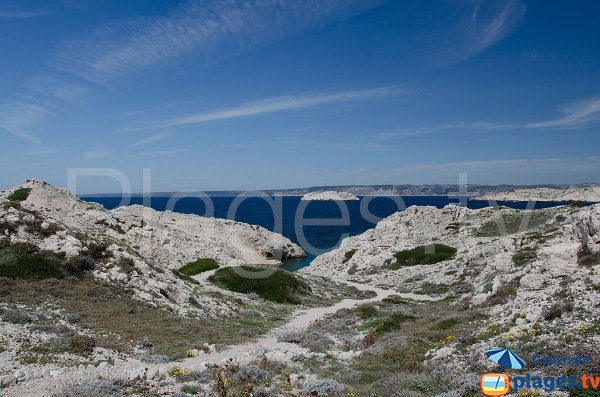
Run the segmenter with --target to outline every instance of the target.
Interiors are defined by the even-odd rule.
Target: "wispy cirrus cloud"
[[[151,156],[164,155],[177,154],[189,152],[192,150],[188,149],[182,148],[180,149],[170,149],[164,150],[150,151],[134,153],[130,154],[129,156],[135,157],[140,156]]]
[[[408,89],[403,86],[395,86],[381,87],[369,89],[349,91],[317,95],[304,95],[286,96],[271,98],[245,103],[237,106],[193,114],[186,116],[154,123],[138,125],[120,130],[121,132],[161,128],[172,128],[188,126],[213,121],[232,119],[297,109],[307,108],[336,103],[352,102],[384,97],[396,96],[408,93]]]
[[[377,134],[377,139],[382,140],[390,140],[403,137],[423,135],[448,130],[509,130],[521,127],[521,124],[488,122],[461,122],[457,123],[450,123],[437,126],[410,128],[406,128]]]
[[[391,140],[404,137],[423,135],[433,133],[449,130],[463,130],[482,131],[486,130],[493,131],[523,129],[546,129],[550,130],[554,129],[558,130],[565,129],[579,130],[593,127],[600,124],[600,97],[594,97],[582,100],[573,104],[560,106],[562,116],[554,119],[540,122],[516,123],[488,122],[465,122],[449,123],[435,126],[408,128],[404,128],[392,131],[380,133],[375,136],[378,140]]]
[[[237,55],[291,36],[343,20],[378,6],[390,0],[330,0],[326,2],[295,0],[251,0],[242,2],[235,0],[189,0],[177,6],[169,14],[153,17],[135,17],[108,23],[86,35],[63,42],[49,62],[53,71],[32,76],[21,83],[26,90],[17,97],[30,97],[29,104],[22,103],[18,106],[0,107],[0,115],[5,116],[0,122],[0,127],[17,136],[38,144],[39,139],[24,129],[29,125],[42,120],[49,114],[36,104],[46,101],[54,102],[48,107],[56,110],[65,102],[73,104],[93,92],[95,85],[105,86],[122,77],[146,67],[157,65],[191,53],[204,63],[221,57]],[[47,15],[53,12],[30,7],[26,9],[23,3],[9,2],[0,6],[0,18],[24,18]]]
[[[192,52],[206,61],[214,58],[239,54],[277,41],[290,36],[346,19],[382,4],[389,0],[331,0],[327,1],[281,0],[254,0],[242,2],[234,0],[202,1],[186,1],[166,16],[132,18],[107,24],[88,35],[65,43],[55,57],[54,64],[59,69],[89,80],[104,84],[139,69],[160,63]]]
[[[554,129],[587,128],[596,125],[600,122],[600,96],[583,100],[573,104],[561,106],[562,117],[546,121],[529,123],[525,126],[529,128]]]
[[[174,134],[172,131],[163,131],[146,137],[139,140],[135,143],[129,147],[136,147],[156,142],[161,141],[170,137]]]
[[[26,140],[37,145],[42,142],[40,138],[35,135],[28,132],[29,127],[33,124],[48,117],[53,115],[53,112],[43,106],[23,101],[11,101],[0,105],[0,128],[8,132],[13,135]]]
[[[41,73],[28,77],[22,84],[22,86],[36,94],[40,94],[46,97],[59,100],[63,102],[71,103],[83,97],[89,90],[80,82],[68,81],[63,77],[59,77],[52,74]]]
[[[44,10],[28,10],[8,9],[4,9],[0,8],[0,18],[28,18],[44,16],[49,15],[53,13],[52,11]]]
[[[517,0],[496,1],[492,0],[463,0],[456,5],[459,7],[454,18],[457,22],[443,41],[442,64],[450,64],[462,61],[478,54],[510,35],[515,30],[526,11],[526,6]]]

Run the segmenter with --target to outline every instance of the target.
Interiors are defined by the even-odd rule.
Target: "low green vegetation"
[[[418,294],[429,295],[441,295],[446,293],[449,292],[449,286],[444,284],[440,284],[427,282],[422,284],[420,288],[416,291],[414,291]]]
[[[391,265],[392,270],[397,270],[402,267],[409,266],[433,264],[452,259],[454,258],[457,251],[457,249],[443,244],[436,243],[436,244],[425,246],[419,246],[413,249],[400,251],[394,255],[396,262]]]
[[[8,201],[17,202],[25,201],[28,197],[31,191],[31,188],[21,188],[17,189],[7,196]]]
[[[196,347],[200,348],[204,343],[231,344],[249,341],[267,332],[286,318],[287,311],[266,305],[261,309],[261,313],[252,312],[236,318],[223,318],[205,319],[185,318],[164,310],[145,306],[133,297],[133,291],[114,285],[105,284],[91,277],[76,278],[66,277],[62,279],[30,280],[17,280],[12,284],[10,293],[0,298],[0,302],[23,304],[32,307],[39,307],[49,304],[57,306],[86,326],[95,334],[95,342],[98,346],[119,351],[129,351],[144,339],[151,341],[150,354],[165,355],[173,359],[183,358],[187,349]],[[83,352],[92,341],[69,338],[69,350]],[[31,348],[33,352],[43,353],[45,349],[53,346],[44,345]],[[39,321],[54,321],[51,317]]]
[[[151,340],[150,354],[166,355],[171,358],[183,358],[187,349],[201,346],[205,343],[228,344],[247,342],[265,333],[286,319],[289,308],[262,303],[260,312],[251,311],[239,317],[206,319],[184,318],[166,310],[149,307],[134,298],[134,293],[131,289],[97,280],[87,272],[94,264],[92,257],[79,257],[68,259],[61,255],[39,250],[35,247],[23,244],[11,244],[0,239],[0,303],[11,305],[17,304],[32,308],[59,307],[69,319],[74,319],[89,330],[94,340],[82,338],[69,334],[51,343],[32,345],[21,358],[27,362],[50,362],[52,355],[67,351],[85,355],[94,345],[120,351],[129,351],[143,339]],[[47,316],[43,313],[36,316],[9,312],[3,313],[6,321],[28,323],[40,329],[56,329],[60,327],[55,316]]]
[[[529,264],[537,259],[537,253],[535,249],[531,248],[523,248],[515,253],[512,257],[512,261],[515,266],[523,266]]]
[[[401,312],[397,312],[399,313],[394,313],[380,320],[375,321],[370,325],[375,325],[373,330],[375,335],[382,335],[394,331],[400,330],[405,322],[410,320],[414,320],[415,316],[407,315]]]
[[[537,228],[543,225],[553,217],[553,213],[548,210],[536,210],[532,211],[522,211],[515,213],[506,214],[500,218],[485,223],[477,230],[476,235],[478,237],[497,237],[525,231]]]
[[[441,321],[436,324],[436,328],[440,330],[447,330],[454,327],[460,323],[460,321],[456,318],[450,318]]]
[[[310,294],[310,289],[307,283],[291,273],[278,269],[277,270],[260,267],[243,266],[239,267],[229,267],[219,269],[207,279],[217,285],[232,291],[246,294],[251,293],[255,293],[266,300],[282,303],[288,303],[297,304],[301,303],[302,297]],[[258,273],[263,271],[267,276],[257,274],[256,278],[251,278],[252,273]]]
[[[63,278],[70,275],[75,276],[79,276],[95,267],[94,259],[86,256],[75,257],[67,260],[64,255],[46,251],[42,251],[31,245],[25,244],[11,244],[4,240],[0,240],[0,277],[4,277],[12,279],[28,279],[28,280],[53,278],[58,279]]]
[[[455,393],[450,391],[457,387],[450,379],[447,374],[440,374],[428,363],[427,354],[432,348],[443,346],[469,335],[472,330],[472,322],[482,318],[475,310],[450,302],[429,302],[425,304],[398,299],[397,297],[385,300],[377,304],[377,312],[367,320],[361,319],[360,312],[365,308],[359,307],[348,310],[341,310],[315,325],[311,326],[311,332],[327,337],[350,341],[357,340],[357,335],[364,335],[355,342],[349,342],[345,349],[362,350],[362,354],[349,362],[337,361],[330,357],[320,359],[316,357],[300,362],[321,378],[331,378],[347,386],[344,395],[353,396],[398,396],[423,397],[441,395],[455,396],[460,395],[475,396],[480,392],[478,383],[473,385],[473,389]]]
[[[376,315],[378,311],[376,307],[374,305],[370,304],[363,304],[358,307],[358,309],[359,315],[361,319],[367,319],[376,316]]]
[[[343,259],[342,263],[347,263],[354,255],[357,251],[356,249],[353,249],[345,253],[344,257],[344,261]]]
[[[217,269],[221,266],[212,258],[201,258],[189,263],[188,263],[182,267],[177,270],[180,273],[187,276],[194,276],[201,273]]]
[[[178,270],[172,269],[172,273],[177,277],[182,280],[193,284],[200,284],[198,281],[187,275],[180,273]]]

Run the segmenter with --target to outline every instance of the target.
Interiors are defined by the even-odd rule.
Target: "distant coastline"
[[[591,183],[581,183],[583,184],[565,185],[541,184],[537,185],[490,185],[468,184],[466,192],[459,192],[457,184],[397,185],[357,185],[335,186],[318,186],[303,188],[281,189],[272,189],[255,191],[233,190],[209,191],[191,190],[187,191],[155,192],[149,194],[155,197],[170,197],[174,195],[182,195],[191,196],[200,194],[213,197],[248,196],[266,195],[271,196],[303,196],[310,193],[320,193],[328,191],[334,191],[340,193],[349,193],[358,197],[371,196],[411,196],[415,197],[424,196],[448,196],[472,198],[476,198],[484,196],[499,195],[520,189],[550,189],[561,190],[591,187],[600,185]],[[81,194],[80,197],[118,197],[129,196],[136,197],[143,196],[145,193],[137,192],[132,194],[112,193],[103,193]]]

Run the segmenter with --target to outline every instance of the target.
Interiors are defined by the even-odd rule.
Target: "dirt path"
[[[103,368],[73,369],[49,378],[42,378],[24,382],[0,391],[0,396],[13,397],[49,397],[67,385],[81,382],[91,379],[102,378],[129,379],[145,375],[151,377],[168,372],[175,367],[187,370],[204,370],[207,364],[219,363],[231,359],[244,363],[260,358],[263,353],[274,354],[283,359],[299,353],[306,353],[307,350],[295,344],[277,342],[277,336],[287,330],[302,330],[307,328],[315,321],[321,319],[342,309],[349,309],[361,304],[381,301],[383,299],[392,295],[397,295],[407,299],[423,301],[432,301],[436,299],[426,295],[406,294],[400,294],[393,290],[388,290],[366,285],[339,280],[333,280],[353,286],[360,290],[370,290],[376,293],[375,297],[367,299],[346,299],[330,306],[305,309],[300,309],[293,314],[289,321],[253,342],[232,346],[220,352],[205,353],[193,358],[156,365],[146,364],[135,360],[117,361],[114,366],[108,366]],[[205,281],[210,274],[201,276],[199,281]]]

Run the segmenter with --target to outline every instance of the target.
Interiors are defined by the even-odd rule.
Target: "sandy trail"
[[[231,346],[222,351],[202,354],[197,357],[156,365],[142,363],[136,360],[118,361],[111,367],[78,370],[74,369],[50,378],[43,378],[20,383],[15,386],[0,391],[0,396],[13,397],[49,397],[67,385],[79,383],[89,379],[104,378],[126,379],[137,373],[144,374],[168,373],[172,369],[176,367],[188,370],[204,370],[207,364],[217,364],[231,359],[241,363],[246,363],[261,357],[264,352],[276,352],[282,355],[290,355],[307,352],[307,350],[295,344],[281,342],[277,342],[277,336],[287,330],[302,330],[308,328],[313,322],[321,319],[342,309],[349,309],[361,304],[377,302],[392,295],[396,295],[406,299],[421,301],[432,301],[436,299],[426,295],[404,294],[371,286],[340,280],[332,280],[355,287],[360,290],[370,290],[376,293],[376,297],[365,299],[346,299],[330,306],[305,309],[300,309],[293,313],[288,322],[272,330],[267,334],[252,342]],[[212,272],[208,272],[198,277],[198,281],[205,282]]]

